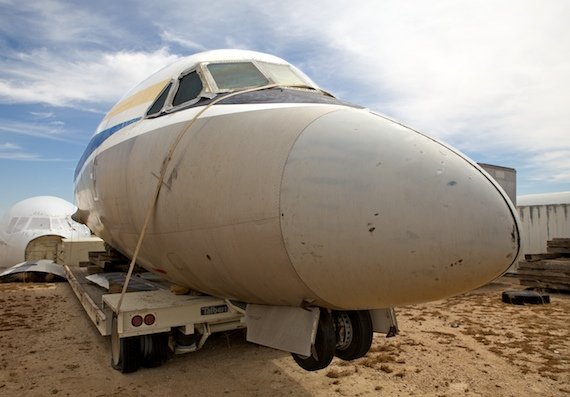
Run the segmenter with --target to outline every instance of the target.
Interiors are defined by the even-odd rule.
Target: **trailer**
[[[73,245],[86,244],[80,240],[66,242],[63,250],[74,250],[78,255],[66,255],[62,253],[62,258],[73,258],[72,264],[62,263],[66,277],[86,313],[102,336],[111,336],[111,366],[122,373],[134,372],[142,367],[156,367],[161,365],[173,354],[182,354],[196,351],[203,347],[208,337],[214,333],[247,328],[247,341],[292,353],[297,362],[310,357],[312,349],[320,346],[318,329],[320,308],[256,305],[212,296],[193,291],[177,291],[176,286],[158,276],[146,271],[136,272],[129,282],[127,291],[122,295],[121,291],[126,278],[124,270],[128,259],[106,245],[104,251],[88,252]],[[337,347],[331,352],[344,360],[351,360],[363,356],[368,350],[356,349],[359,345],[353,336],[353,329],[348,322],[351,316],[363,316],[372,340],[372,332],[382,333],[389,337],[397,335],[398,329],[395,311],[390,308],[362,311],[354,311],[349,314],[335,313],[342,321],[338,328],[333,330]],[[328,318],[332,320],[332,312],[327,312]]]
[[[124,373],[134,372],[141,367],[156,367],[164,363],[172,352],[177,355],[199,350],[213,333],[246,328],[244,310],[228,300],[206,295],[197,294],[175,295],[164,281],[156,282],[146,280],[145,285],[154,285],[154,290],[126,292],[119,308],[120,293],[104,293],[103,289],[89,281],[87,267],[63,265],[69,283],[89,317],[101,335],[110,336],[112,351],[111,363],[114,368]]]

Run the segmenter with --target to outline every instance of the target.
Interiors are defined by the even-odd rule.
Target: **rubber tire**
[[[336,338],[332,316],[327,310],[321,308],[317,331],[314,345],[311,349],[316,351],[317,357],[313,356],[314,352],[308,357],[302,356],[295,353],[291,353],[296,363],[302,368],[308,371],[316,371],[327,367],[331,362],[334,357],[336,346]]]
[[[159,333],[157,334],[153,334],[141,336],[141,342],[140,346],[141,352],[141,363],[143,367],[150,368],[158,367],[167,361],[169,353],[168,341],[169,339],[169,333]],[[150,346],[145,347],[145,343],[150,343]]]
[[[546,293],[539,292],[532,290],[528,289],[526,290],[510,290],[502,292],[502,302],[510,304],[518,305],[531,304],[550,304],[550,295]]]
[[[117,328],[117,320],[114,314],[112,321],[111,349],[112,353],[111,364],[114,369],[119,371],[122,373],[131,373],[138,370],[141,362],[140,357],[140,337],[137,336],[133,337],[119,338]]]
[[[361,310],[359,311],[346,311],[352,326],[353,332],[353,337],[348,347],[341,350],[336,348],[336,356],[343,360],[348,361],[363,357],[367,354],[372,344],[373,332],[373,327],[371,317],[369,311],[365,310]]]

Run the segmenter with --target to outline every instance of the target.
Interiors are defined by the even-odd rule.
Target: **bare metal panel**
[[[395,310],[392,308],[384,308],[380,309],[369,310],[372,322],[374,332],[379,333],[388,334],[392,332],[398,332],[398,327]]]
[[[315,338],[320,313],[318,308],[311,308],[305,309],[297,307],[257,305],[249,304],[246,311],[247,337],[247,341],[274,348],[307,356],[311,356],[311,343],[313,343]]]

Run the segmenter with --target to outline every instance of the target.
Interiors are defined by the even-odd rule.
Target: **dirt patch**
[[[295,364],[289,354],[247,343],[243,331],[213,336],[199,352],[175,357],[159,368],[143,370],[124,376],[110,368],[110,342],[100,335],[85,314],[67,284],[0,284],[0,396],[46,396],[144,396],[149,395],[182,396],[245,396],[331,396],[411,396],[570,396],[570,296],[552,295],[550,305],[515,306],[501,303],[501,291],[514,287],[504,280],[469,293],[443,301],[397,308],[401,335],[387,339],[380,335],[375,336],[370,352],[363,358],[350,362],[335,359],[328,368],[312,373],[305,372]]]

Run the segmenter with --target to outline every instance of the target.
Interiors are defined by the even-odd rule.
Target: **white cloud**
[[[7,134],[12,134],[16,136],[21,135],[36,137],[59,141],[71,143],[78,143],[78,140],[73,138],[73,134],[71,132],[64,129],[61,124],[40,123],[34,122],[18,121],[7,119],[0,119],[0,132]]]
[[[541,153],[534,156],[529,159],[529,165],[533,168],[542,170],[539,174],[534,173],[530,178],[536,181],[553,182],[559,182],[570,181],[570,148],[565,150],[554,150]]]
[[[6,143],[0,143],[0,151],[20,149],[20,147],[19,145],[8,142]]]
[[[34,117],[34,118],[39,119],[50,119],[54,117],[56,115],[52,112],[35,112],[31,111],[28,113]]]
[[[128,90],[152,73],[166,65],[175,61],[178,57],[170,53],[166,47],[150,52],[133,52],[123,51],[111,53],[92,52],[75,54],[75,58],[62,59],[61,55],[46,49],[33,50],[27,53],[20,53],[8,60],[0,60],[0,101],[4,103],[41,103],[56,106],[65,106],[79,108],[94,107],[104,111]]]
[[[0,151],[0,159],[5,160],[29,161],[40,161],[39,157],[38,155],[24,152],[8,152]]]
[[[288,21],[289,29],[301,31],[308,36],[320,33],[322,40],[341,53],[345,62],[333,66],[339,71],[350,74],[367,91],[361,95],[368,105],[445,139],[471,134],[469,141],[483,151],[495,145],[512,145],[524,150],[557,146],[562,138],[570,136],[570,118],[566,112],[570,80],[570,31],[567,27],[570,9],[565,2],[538,3],[533,1],[473,2],[440,1],[436,2],[369,2],[367,7],[345,7],[346,3],[337,2],[318,13],[316,9],[304,9],[312,18],[312,24],[303,24],[293,11],[277,14]],[[553,139],[537,139],[537,132]],[[292,7],[300,5],[288,3]]]
[[[181,46],[191,50],[195,50],[202,51],[206,50],[206,47],[190,39],[174,33],[166,30],[161,32],[160,36],[163,41],[167,43],[173,43],[181,45]]]
[[[125,37],[131,37],[124,24],[118,24],[113,21],[114,14],[101,12],[102,10],[99,3],[79,2],[72,4],[68,2],[55,0],[25,1],[5,0],[3,11],[0,15],[0,30],[7,36],[16,33],[19,41],[26,43],[41,41],[47,44],[54,44],[60,47],[67,45],[80,45],[84,47],[88,45],[106,46]]]
[[[0,143],[0,159],[3,160],[33,161],[63,161],[60,159],[53,159],[43,158],[39,155],[25,151],[22,147],[16,144],[9,142],[4,143]]]

